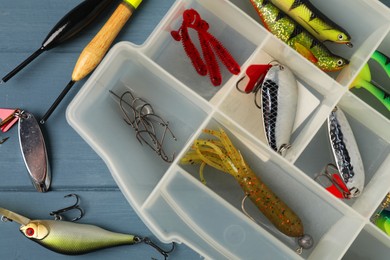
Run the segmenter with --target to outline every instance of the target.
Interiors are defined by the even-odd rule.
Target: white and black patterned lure
[[[328,129],[328,134],[331,148],[340,176],[347,187],[349,191],[348,198],[356,197],[360,195],[363,189],[365,179],[364,168],[357,144],[350,125],[349,124],[345,115],[339,107],[336,107],[329,116],[327,121]]]
[[[289,68],[280,64],[274,65],[251,65],[246,72],[250,80],[244,92],[238,86],[241,80],[237,84],[237,89],[242,92],[246,93],[255,92],[255,103],[261,110],[265,136],[269,146],[275,151],[283,155],[290,146],[290,139],[292,132],[297,109],[298,89],[297,82],[294,75]],[[258,71],[255,71],[256,68],[265,70],[266,71],[265,75],[259,75]],[[248,87],[251,83],[251,80],[254,86],[252,91],[252,86]],[[256,78],[256,83],[253,82],[253,78]]]

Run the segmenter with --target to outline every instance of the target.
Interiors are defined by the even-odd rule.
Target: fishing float
[[[70,90],[75,83],[81,80],[94,70],[101,61],[107,52],[116,37],[137,8],[141,4],[142,0],[123,0],[118,6],[111,16],[96,35],[83,50],[80,55],[73,70],[71,80],[57,98],[39,122],[44,125],[45,123],[65,96]]]
[[[94,21],[109,5],[115,2],[115,0],[85,0],[70,11],[57,23],[47,35],[42,43],[40,48],[38,49],[10,72],[1,79],[0,84],[7,82],[25,67],[38,57],[42,53],[56,47],[75,36]]]

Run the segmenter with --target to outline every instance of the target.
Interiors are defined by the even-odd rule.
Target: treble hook
[[[143,238],[138,238],[143,242],[148,245],[152,246],[154,248],[161,254],[164,256],[164,260],[165,260],[169,257],[169,253],[173,252],[173,250],[175,249],[175,245],[174,241],[172,244],[172,248],[169,250],[168,251],[164,250],[160,247],[154,243],[147,237]]]
[[[50,214],[52,217],[53,215],[55,220],[62,220],[63,218],[61,214],[67,212],[71,210],[77,210],[81,213],[80,214],[79,216],[72,219],[71,221],[74,222],[80,219],[84,216],[84,212],[82,208],[79,205],[79,196],[75,194],[69,194],[63,197],[65,198],[74,197],[76,198],[76,203],[71,206],[55,211],[50,212]]]

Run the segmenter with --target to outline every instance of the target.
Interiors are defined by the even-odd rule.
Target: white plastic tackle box
[[[125,41],[114,46],[68,107],[67,118],[72,127],[83,137],[104,160],[121,190],[130,204],[156,236],[163,241],[185,243],[206,258],[221,259],[390,259],[390,238],[368,220],[390,190],[390,121],[348,90],[348,86],[376,49],[390,56],[390,9],[376,0],[310,0],[313,4],[352,35],[354,47],[326,44],[332,51],[350,60],[350,65],[338,73],[324,73],[265,29],[249,0],[177,0],[145,44],[138,46]],[[300,216],[307,234],[314,238],[315,246],[299,255],[295,251],[297,245],[293,239],[278,235],[258,210],[247,204],[247,210],[261,225],[254,222],[240,210],[244,193],[232,177],[205,167],[206,186],[199,181],[199,165],[181,167],[179,161],[204,128],[223,127],[256,174]],[[301,118],[292,137],[292,147],[285,158],[271,150],[261,138],[260,113],[253,103],[253,96],[237,92],[235,85],[250,64],[267,63],[274,59],[289,67],[294,73],[306,98],[299,100]],[[365,189],[358,199],[341,201],[328,192],[313,179],[332,159],[326,135],[326,118],[336,104],[345,112],[357,140],[365,170]],[[241,65],[241,75],[230,75],[226,69],[222,70],[223,82],[220,87],[212,86],[208,77],[202,77],[197,74],[183,50],[183,46],[172,38],[170,32],[179,28],[184,10],[193,7],[210,25],[209,31],[224,44]],[[108,91],[122,93],[129,89],[152,104],[156,113],[168,121],[178,141],[166,142],[168,151],[176,151],[176,160],[171,164],[166,163],[147,147],[140,145],[132,129],[124,121],[117,101]]]

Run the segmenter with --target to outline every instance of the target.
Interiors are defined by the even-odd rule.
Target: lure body
[[[365,178],[363,164],[356,141],[351,128],[344,114],[337,106],[331,113],[327,120],[328,130],[328,135],[332,152],[335,159],[336,165],[343,181],[349,190],[350,194],[349,197],[358,197],[361,193],[363,191]]]
[[[283,41],[288,45],[300,53],[306,58],[312,62],[323,71],[338,71],[345,67],[349,62],[345,59],[330,52],[325,46],[302,27],[267,0],[251,0],[252,4],[258,13],[264,24],[267,30]]]
[[[72,223],[74,222],[47,220],[34,220],[25,225],[20,227],[21,232],[28,238],[49,249],[58,253],[69,255],[76,255],[83,254],[102,249],[112,247],[123,245],[130,245],[139,242],[135,236],[131,235],[112,232],[93,225]]]
[[[32,114],[25,111],[23,111],[18,115],[19,119],[19,138],[20,146],[23,158],[31,180],[35,188],[40,192],[45,192],[49,190],[51,179],[51,175],[44,138],[39,125],[37,121]]]
[[[240,152],[235,148],[226,134],[223,130],[218,131],[206,130],[203,131],[218,138],[220,140],[203,140],[199,139],[194,142],[192,149],[179,161],[183,164],[192,164],[197,163],[201,164],[200,173],[203,178],[203,169],[205,165],[209,165],[224,172],[232,175],[240,185],[244,192],[264,215],[273,223],[277,229],[286,235],[292,237],[303,237],[304,233],[303,225],[299,217],[268,187],[258,178],[241,156]]]
[[[312,35],[320,41],[329,41],[344,44],[351,45],[350,41],[351,39],[350,35],[342,28],[332,21],[313,5],[310,1],[306,0],[271,0],[269,1],[278,8],[289,16],[303,27]]]
[[[264,130],[269,146],[275,151],[280,152],[290,144],[290,139],[293,128],[297,108],[298,88],[296,80],[291,70],[284,66],[280,65],[275,65],[270,68],[265,77],[261,86],[260,92],[261,94],[261,106]]]

